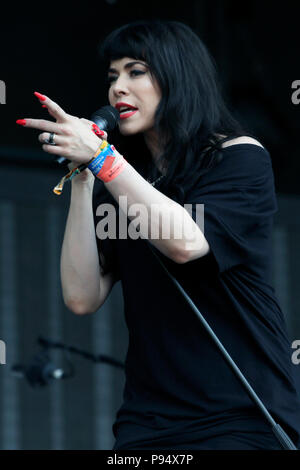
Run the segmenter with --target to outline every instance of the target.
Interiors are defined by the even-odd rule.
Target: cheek
[[[153,85],[151,88],[149,87],[147,95],[148,97],[148,103],[152,105],[151,106],[152,108],[156,108],[159,103],[161,99],[161,94],[155,88],[154,90]]]
[[[146,110],[152,111],[156,109],[158,105],[161,100],[161,95],[158,91],[153,88],[152,84],[148,86],[144,86],[139,92],[140,97],[141,95],[141,100],[144,104]]]

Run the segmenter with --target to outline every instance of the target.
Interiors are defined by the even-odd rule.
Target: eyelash
[[[137,76],[140,75],[145,74],[145,72],[137,70],[132,70],[131,72],[130,70],[130,75],[133,74],[135,75],[133,76]],[[109,86],[117,77],[115,76],[109,76],[111,77],[107,77],[106,81]]]

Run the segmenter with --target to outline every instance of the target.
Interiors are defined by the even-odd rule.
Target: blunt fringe
[[[186,24],[176,21],[155,19],[136,21],[122,26],[110,33],[99,47],[100,58],[106,71],[111,61],[127,57],[145,61],[148,65],[151,73],[158,83],[162,92],[162,98],[155,113],[155,128],[162,142],[166,142],[161,159],[168,162],[167,174],[161,181],[161,186],[177,188],[173,195],[178,201],[183,200],[185,191],[194,185],[201,175],[212,169],[221,159],[220,143],[224,140],[243,135],[254,136],[244,129],[229,110],[223,99],[215,61],[197,34]],[[118,144],[125,157],[144,177],[153,179],[160,175],[140,134],[124,138],[118,134]],[[227,136],[222,140],[220,136]]]

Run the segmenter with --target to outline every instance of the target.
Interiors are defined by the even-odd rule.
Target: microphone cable
[[[205,319],[181,285],[176,279],[168,270],[158,255],[156,254],[149,241],[145,239],[148,243],[150,249],[172,281],[200,320],[203,326],[207,332],[238,379],[249,396],[257,406],[264,416],[270,425],[275,436],[285,450],[298,450],[297,448],[286,433],[279,424],[275,422],[275,421],[266,408],[253,389],[227,351]]]

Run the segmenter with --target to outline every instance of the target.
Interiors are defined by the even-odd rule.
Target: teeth
[[[133,108],[125,107],[121,107],[120,109],[119,107],[119,112],[127,111],[131,111],[135,109]]]
[[[135,110],[131,108],[125,108],[121,110],[120,111],[121,114],[124,113],[130,112]]]

